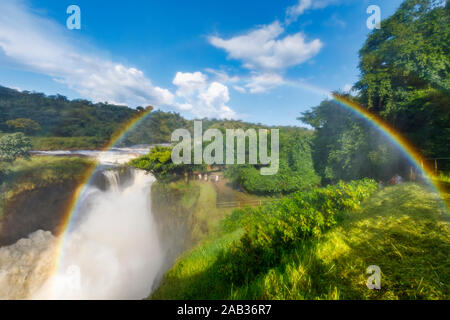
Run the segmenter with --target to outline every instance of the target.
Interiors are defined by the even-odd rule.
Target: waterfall
[[[108,183],[108,189],[109,187],[112,191],[117,192],[119,191],[119,183],[120,179],[119,172],[116,170],[107,170],[103,171],[103,173],[104,177],[105,176]]]
[[[142,171],[133,170],[132,182],[128,187],[120,188],[120,181],[118,171],[108,170],[103,173],[108,178],[109,186],[108,190],[100,192],[85,191],[89,195],[84,199],[88,212],[83,212],[82,218],[68,235],[63,247],[63,253],[58,273],[49,278],[43,286],[33,297],[39,299],[139,299],[147,297],[150,293],[153,283],[163,263],[164,255],[158,239],[156,227],[151,213],[150,188],[154,180],[153,176],[147,175]]]
[[[30,235],[29,239],[22,239],[12,246],[0,248],[0,299],[22,299],[26,298],[41,299],[141,299],[147,297],[155,285],[156,278],[160,276],[165,259],[165,253],[160,244],[157,229],[151,210],[151,197],[150,188],[155,179],[141,170],[130,169],[127,179],[122,179],[118,169],[108,169],[101,172],[106,179],[106,189],[101,189],[94,184],[86,186],[79,200],[78,208],[71,222],[69,230],[63,237],[61,255],[51,263],[49,251],[57,252],[56,237],[47,232],[45,234],[38,233]],[[60,262],[55,273],[52,268],[56,261]]]

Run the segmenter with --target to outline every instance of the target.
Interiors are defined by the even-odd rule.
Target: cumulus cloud
[[[65,84],[85,98],[98,102],[103,101],[134,106],[145,104],[169,105],[173,103],[174,96],[169,90],[153,85],[149,78],[140,70],[103,58],[89,50],[83,50],[73,44],[72,40],[65,29],[51,20],[36,15],[20,1],[2,0],[2,12],[0,16],[0,53],[22,66],[28,70],[51,76],[57,81]]]
[[[178,88],[176,92],[177,97],[183,99],[186,103],[177,103],[178,108],[185,110],[189,110],[195,117],[202,117],[235,118],[236,114],[227,104],[230,100],[228,87],[220,82],[216,81],[209,82],[207,76],[201,72],[197,71],[192,73],[188,72],[177,72],[173,80],[173,84]]]
[[[231,58],[243,61],[243,66],[249,69],[280,70],[296,65],[301,64],[318,53],[322,46],[321,40],[317,39],[307,42],[303,33],[298,33],[279,38],[284,31],[284,29],[277,20],[269,25],[265,25],[260,28],[242,35],[227,39],[223,39],[216,36],[209,37],[209,42],[216,47],[223,49],[228,53],[229,58]]]
[[[191,96],[196,93],[196,91],[205,89],[207,85],[206,81],[208,77],[201,72],[188,73],[190,72],[182,73],[184,72],[177,72],[173,80],[173,84],[177,86],[178,88],[176,92],[177,95],[183,97],[187,97]]]
[[[301,32],[289,35],[283,36],[285,29],[277,20],[269,25],[265,25],[247,33],[227,39],[216,36],[209,37],[209,42],[214,46],[218,48],[223,49],[228,53],[229,58],[242,61],[243,67],[251,71],[250,77],[246,79],[236,79],[247,83],[243,86],[233,86],[233,88],[239,92],[243,92],[256,93],[261,93],[281,85],[284,83],[282,75],[287,68],[301,64],[315,56],[321,50],[323,43],[318,39],[307,41],[305,35]]]

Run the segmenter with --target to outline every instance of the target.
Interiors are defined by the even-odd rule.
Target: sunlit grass
[[[33,156],[30,160],[20,159],[11,164],[4,167],[6,173],[0,182],[0,218],[2,215],[5,204],[21,192],[34,190],[41,187],[80,179],[93,162],[85,158],[72,157],[74,158],[45,156]]]
[[[83,149],[84,150],[99,149],[105,145],[107,141],[96,137],[30,137],[32,141],[33,149],[36,150],[79,150]]]
[[[450,299],[450,243],[448,217],[439,202],[437,196],[420,185],[408,183],[402,185],[385,188],[363,203],[361,208],[346,215],[340,223],[320,238],[299,243],[291,250],[283,253],[281,261],[277,266],[239,286],[224,280],[220,275],[217,259],[222,252],[227,251],[231,243],[240,236],[242,229],[206,242],[182,257],[166,275],[160,288],[153,294],[152,298],[161,299],[360,299]],[[369,290],[366,286],[367,275],[366,268],[370,265],[377,265],[382,269],[381,290]]]

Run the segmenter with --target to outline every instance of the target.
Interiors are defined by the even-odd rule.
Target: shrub
[[[378,187],[374,180],[365,179],[348,183],[341,182],[336,185],[323,188],[315,188],[306,192],[298,192],[275,203],[252,209],[237,210],[228,218],[224,222],[224,226],[230,230],[236,228],[239,224],[243,225],[245,230],[243,236],[237,241],[233,243],[229,251],[224,252],[219,259],[221,273],[226,278],[236,282],[242,282],[279,263],[282,253],[291,249],[296,243],[319,237],[326,230],[335,225],[344,212],[357,209],[362,201],[376,191]]]

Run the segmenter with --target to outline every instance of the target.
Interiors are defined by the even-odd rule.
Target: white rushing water
[[[130,147],[124,148],[112,148],[106,151],[90,150],[79,150],[69,151],[65,150],[43,151],[33,151],[33,154],[40,155],[65,156],[84,156],[96,159],[99,163],[107,165],[112,165],[123,164],[136,157],[147,154],[149,152],[150,146],[146,145],[141,145],[139,146]]]
[[[164,261],[164,253],[161,248],[151,210],[150,188],[155,179],[142,171],[133,169],[127,177],[128,181],[123,183],[118,172],[113,169],[102,172],[107,182],[107,190],[102,190],[93,185],[88,185],[80,198],[80,203],[69,232],[64,237],[59,267],[56,273],[51,274],[45,267],[51,268],[48,252],[56,248],[54,237],[46,233],[42,234],[38,232],[9,247],[0,248],[0,262],[5,262],[0,268],[0,286],[10,286],[8,291],[0,289],[0,298],[67,299],[140,299],[148,296]],[[108,152],[106,163],[116,160],[112,152]],[[120,151],[118,158],[123,159],[126,155]]]

